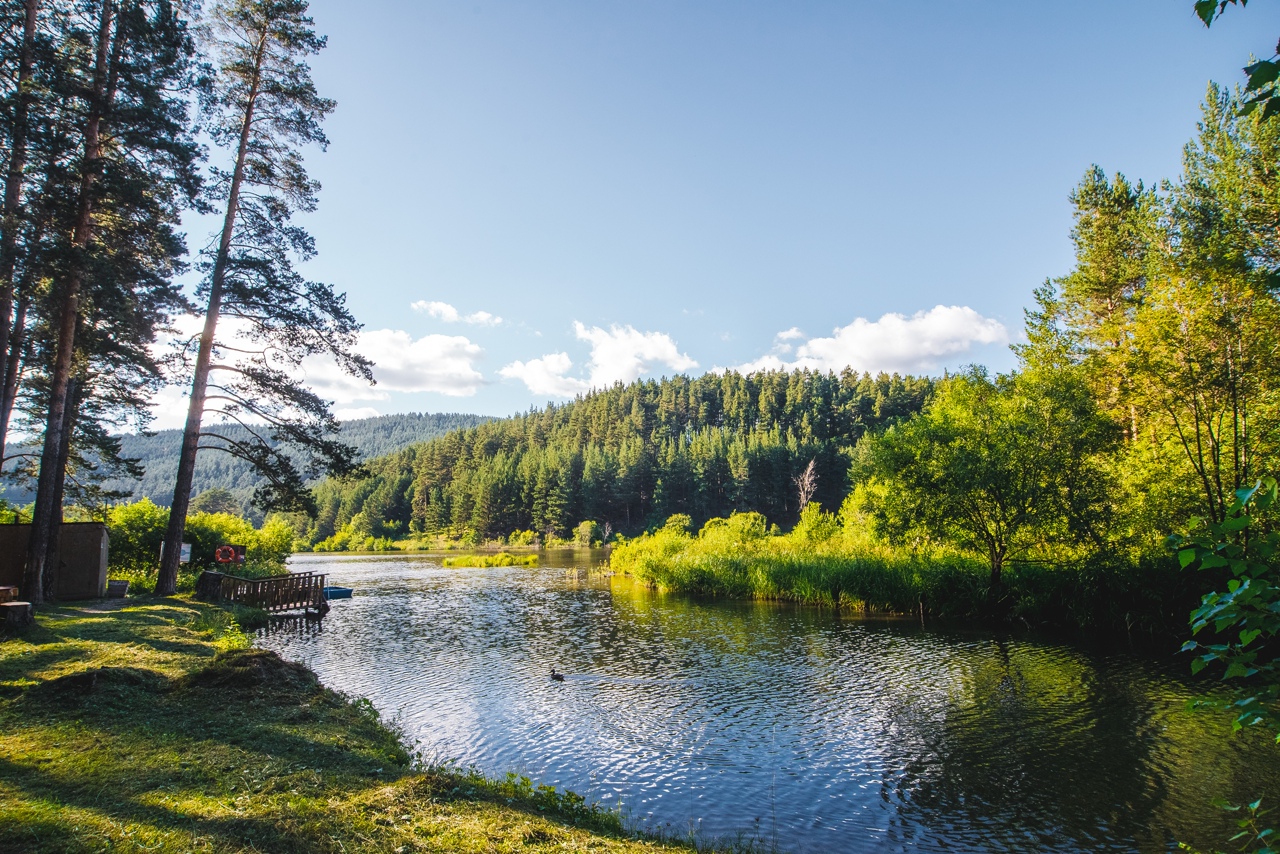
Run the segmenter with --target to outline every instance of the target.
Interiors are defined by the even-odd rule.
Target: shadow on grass
[[[210,645],[154,638],[160,626],[182,636],[182,624],[204,608],[173,601],[172,607],[128,609],[93,615],[48,611],[48,622],[23,634],[28,647],[10,656],[0,647],[0,678],[38,683],[8,686],[0,694],[0,735],[7,747],[0,759],[0,847],[0,852],[100,850],[104,844],[183,850],[326,851],[363,839],[358,846],[390,851],[420,832],[390,819],[406,812],[422,822],[443,805],[484,804],[567,827],[579,827],[616,838],[626,836],[615,815],[594,811],[571,798],[461,772],[410,772],[408,754],[367,701],[353,701],[322,686],[311,671],[263,650],[245,649],[210,656]],[[95,656],[94,641],[138,646],[138,666],[84,667]],[[194,669],[176,679],[147,667],[149,654],[166,649],[195,654]],[[58,668],[58,678],[39,679],[49,668]]]

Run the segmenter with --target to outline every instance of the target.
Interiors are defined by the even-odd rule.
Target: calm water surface
[[[1223,717],[1184,709],[1192,693],[1180,666],[1123,656],[1101,656],[1064,645],[930,629],[910,622],[868,622],[818,609],[657,595],[585,570],[603,555],[567,552],[543,557],[547,568],[445,569],[434,556],[296,556],[293,569],[328,572],[331,582],[356,588],[322,621],[286,620],[260,632],[258,643],[311,666],[331,688],[368,697],[433,759],[457,759],[496,776],[511,770],[621,809],[636,824],[713,837],[742,835],[792,851],[1166,851],[1179,840],[1223,847],[1231,825],[1209,799],[1280,795],[1280,751],[1260,738],[1231,738]],[[547,679],[552,665],[569,675],[562,684]]]

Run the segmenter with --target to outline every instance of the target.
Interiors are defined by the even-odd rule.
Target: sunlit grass
[[[243,648],[238,623],[215,608],[181,600],[156,600],[100,612],[68,608],[42,610],[37,625],[19,637],[0,640],[0,851],[152,850],[157,851],[527,851],[531,845],[570,851],[635,851],[682,847],[674,843],[628,838],[618,816],[523,779],[489,780],[474,772],[450,767],[421,769],[367,701],[353,700],[324,688],[307,669],[281,661],[274,653]]]
[[[1198,596],[1195,583],[1170,559],[1114,556],[1075,560],[1012,561],[1005,565],[1000,587],[992,595],[989,564],[974,554],[939,545],[891,546],[843,525],[839,519],[814,507],[791,532],[780,534],[757,513],[736,514],[728,519],[712,519],[698,534],[687,531],[687,517],[675,517],[666,527],[616,546],[610,557],[610,567],[658,590],[799,603],[818,606],[966,620],[987,619],[994,614],[1016,625],[1137,638],[1167,638],[1185,631],[1186,614]]]
[[[494,554],[475,554],[444,558],[443,565],[447,567],[473,567],[477,568],[522,566],[529,567],[535,567],[539,565],[539,558],[537,554],[516,555],[505,551]]]

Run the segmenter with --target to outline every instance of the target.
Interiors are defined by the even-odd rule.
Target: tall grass
[[[712,519],[695,535],[688,530],[689,517],[675,516],[662,528],[614,547],[610,566],[660,590],[706,594],[962,620],[1000,620],[1018,625],[1109,637],[1172,638],[1185,630],[1186,615],[1197,597],[1198,583],[1169,559],[1089,556],[1057,561],[1006,564],[1000,589],[991,593],[988,562],[972,554],[947,546],[894,547],[876,540],[812,504],[792,531],[781,535],[759,513],[737,513],[727,519]]]
[[[539,566],[539,558],[536,554],[524,555],[515,555],[505,551],[496,554],[486,555],[468,555],[444,558],[442,566],[449,567],[484,568],[497,567],[511,567],[515,566],[534,567]]]

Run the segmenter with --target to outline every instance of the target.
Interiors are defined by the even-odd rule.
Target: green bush
[[[107,523],[109,534],[109,571],[112,578],[128,578],[133,582],[135,577],[149,572],[154,575],[158,567],[160,552],[169,518],[169,510],[156,505],[148,498],[133,503],[118,505],[110,509],[107,515]]]
[[[457,567],[478,568],[523,566],[536,567],[540,563],[537,555],[530,554],[524,555],[516,555],[506,552],[501,552],[493,555],[468,555],[445,558],[442,566],[449,567]]]
[[[594,521],[582,521],[574,530],[573,540],[575,546],[582,547],[590,547],[594,545],[599,545],[602,539],[602,532],[598,523]]]
[[[990,617],[989,565],[980,557],[938,544],[918,543],[915,547],[891,546],[870,537],[858,514],[846,512],[837,517],[810,503],[791,532],[781,535],[759,513],[743,513],[708,521],[697,535],[689,533],[689,516],[672,516],[662,528],[615,546],[610,565],[658,589],[891,612],[970,620]],[[1183,616],[1196,597],[1193,581],[1168,558],[1135,559],[1095,556],[1087,559],[1011,564],[1005,569],[998,612],[1017,625],[1071,632],[1146,639],[1171,637],[1178,631]]]
[[[192,547],[191,561],[181,567],[178,579],[179,590],[192,590],[198,573],[207,569],[225,570],[246,577],[265,577],[285,572],[285,561],[293,550],[294,528],[283,519],[269,519],[260,530],[241,517],[228,513],[197,513],[188,516],[185,539]],[[106,514],[109,537],[109,577],[130,582],[130,592],[145,593],[154,589],[161,547],[169,520],[169,511],[144,498],[140,501],[115,506]],[[246,547],[246,563],[232,566],[217,563],[214,554],[219,545],[242,545]]]

